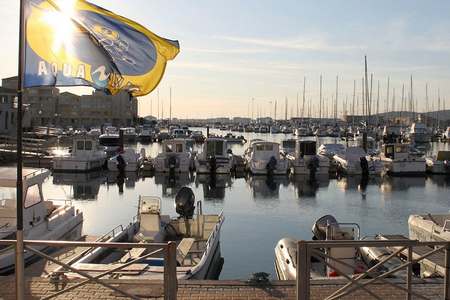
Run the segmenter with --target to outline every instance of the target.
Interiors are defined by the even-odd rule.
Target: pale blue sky
[[[387,75],[391,76],[391,86],[396,89],[396,102],[400,102],[402,82],[407,84],[411,73],[414,79],[414,93],[420,102],[419,107],[424,107],[425,82],[430,84],[430,106],[437,96],[437,89],[440,88],[442,98],[447,98],[447,109],[450,104],[450,1],[421,1],[415,0],[393,1],[256,1],[224,1],[202,0],[197,1],[107,0],[93,0],[94,3],[139,22],[161,36],[180,41],[181,51],[178,57],[169,63],[165,76],[160,86],[160,99],[165,102],[165,116],[168,112],[169,85],[173,90],[173,115],[180,117],[194,117],[247,115],[250,98],[255,97],[255,106],[259,104],[263,115],[273,114],[273,103],[276,98],[281,108],[286,96],[295,111],[295,100],[297,92],[302,93],[303,77],[307,78],[307,98],[317,103],[320,73],[324,75],[324,96],[330,101],[335,89],[336,74],[340,77],[339,99],[344,100],[346,95],[351,99],[353,91],[353,80],[357,80],[359,91],[363,74],[363,57],[367,53],[369,61],[369,72],[373,72],[375,80],[374,93],[376,97],[376,80],[381,80],[381,101],[385,102]],[[0,34],[2,38],[0,77],[15,75],[16,68],[18,1],[0,0],[0,19],[2,23]],[[140,101],[142,114],[150,113],[150,101],[156,114],[156,91]],[[279,116],[283,113],[280,107]]]

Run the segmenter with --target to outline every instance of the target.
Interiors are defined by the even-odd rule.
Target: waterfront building
[[[30,123],[31,126],[46,126],[73,127],[75,128],[100,126],[107,123],[117,126],[129,126],[134,125],[137,119],[137,99],[125,92],[121,92],[116,95],[108,95],[101,91],[95,91],[89,95],[78,95],[68,92],[60,92],[58,88],[52,87],[39,87],[26,90],[24,94],[24,103],[28,108]],[[14,98],[17,85],[17,77],[11,77],[2,79],[2,85],[5,90],[10,92]]]

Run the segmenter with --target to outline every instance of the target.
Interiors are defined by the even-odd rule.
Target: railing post
[[[410,244],[408,247],[408,261],[409,265],[407,267],[407,276],[406,280],[407,290],[407,295],[406,299],[409,300],[411,300],[412,293],[411,289],[412,283],[412,259],[413,261],[412,252],[412,247]]]
[[[164,300],[177,300],[177,274],[176,270],[177,266],[176,255],[176,243],[171,241],[172,242],[168,242],[164,257]]]
[[[309,300],[309,288],[310,274],[308,258],[308,248],[306,241],[300,240],[297,244],[297,275],[296,279],[297,295],[297,300]]]
[[[444,297],[446,300],[450,300],[450,242],[446,244],[445,251],[445,269],[444,288],[445,288],[444,293]]]

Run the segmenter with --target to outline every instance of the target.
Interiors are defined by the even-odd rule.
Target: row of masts
[[[347,93],[342,101],[339,97],[339,76],[336,76],[336,80],[335,93],[329,97],[324,96],[323,89],[323,75],[319,75],[319,94],[317,103],[315,97],[307,97],[307,80],[306,75],[303,79],[302,97],[299,97],[300,93],[296,94],[296,103],[290,104],[287,96],[284,100],[283,114],[279,116],[279,104],[278,100],[270,101],[258,101],[253,98],[249,102],[247,115],[250,119],[269,117],[279,120],[291,117],[338,119],[349,115],[354,116],[366,116],[369,120],[371,116],[386,113],[394,113],[392,117],[404,117],[412,115],[416,118],[419,113],[425,113],[436,112],[446,109],[445,99],[441,99],[439,87],[437,90],[437,96],[434,101],[430,102],[429,92],[430,88],[428,83],[425,84],[425,104],[420,111],[418,97],[414,97],[413,78],[411,74],[407,84],[403,83],[401,87],[400,99],[397,88],[392,86],[390,75],[387,77],[385,100],[382,104],[381,85],[380,80],[374,81],[374,74],[371,72],[370,76],[365,74],[358,86],[358,80],[353,80],[353,92],[351,96],[351,103]],[[338,105],[341,100],[341,106]]]

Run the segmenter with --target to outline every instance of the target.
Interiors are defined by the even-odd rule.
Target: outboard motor
[[[176,196],[175,197],[175,201],[176,211],[180,216],[182,218],[187,219],[191,219],[194,213],[195,207],[195,196],[192,190],[188,187],[182,187],[178,192]]]
[[[126,163],[124,159],[121,154],[118,154],[116,159],[117,161],[117,167],[120,174],[124,174],[126,165]]]
[[[367,157],[360,157],[360,165],[362,172],[363,176],[368,176],[369,174],[369,167],[368,162],[366,158]]]
[[[171,177],[175,175],[175,171],[177,162],[177,160],[176,156],[172,155],[168,157],[168,160],[169,174]]]
[[[317,156],[313,156],[309,162],[307,166],[310,172],[310,180],[315,180],[315,176],[317,171],[319,167],[319,160]]]
[[[217,161],[215,156],[213,155],[211,156],[210,156],[208,160],[211,174],[215,174],[217,169]]]
[[[334,216],[330,215],[325,215],[317,220],[314,224],[312,228],[312,232],[314,236],[313,239],[320,240],[326,240],[327,226],[332,225],[337,225],[338,223]]]
[[[275,169],[276,171],[277,162],[276,158],[273,156],[272,156],[266,166],[266,168],[268,175],[273,175],[274,171]]]

